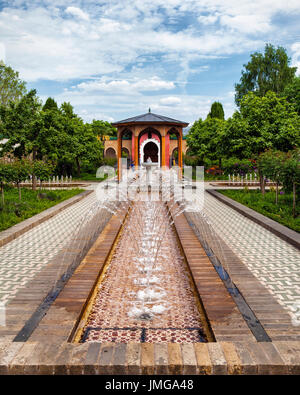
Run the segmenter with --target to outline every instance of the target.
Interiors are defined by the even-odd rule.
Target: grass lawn
[[[97,178],[95,173],[89,174],[91,173],[82,173],[80,177],[74,177],[73,180],[76,181],[91,181],[100,182],[106,179],[107,177],[107,175],[104,176],[106,177],[101,178]]]
[[[84,190],[77,188],[76,189],[62,190],[40,190],[35,191],[26,188],[22,188],[22,199],[20,202],[17,188],[5,186],[5,204],[2,208],[2,199],[0,205],[0,232],[42,211],[78,194]]]
[[[292,206],[293,202],[292,193],[288,194],[279,195],[279,201],[277,206],[275,203],[275,192],[271,191],[267,191],[263,196],[259,190],[217,190],[226,196],[235,200],[242,204],[284,225],[300,233],[300,218],[299,207],[298,210],[298,214],[296,218],[293,218],[292,211]]]

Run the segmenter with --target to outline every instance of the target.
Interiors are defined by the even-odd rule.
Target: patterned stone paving
[[[300,304],[300,254],[298,250],[272,233],[245,217],[207,193],[205,195],[205,212],[209,218],[215,230],[218,234],[241,260],[252,272],[269,290],[274,296],[280,304],[293,314],[298,304]]]
[[[85,198],[60,212],[52,218],[32,229],[0,248],[0,303],[4,304],[11,300],[21,288],[27,284],[59,251],[68,241],[84,215],[96,200],[96,196],[93,192]]]

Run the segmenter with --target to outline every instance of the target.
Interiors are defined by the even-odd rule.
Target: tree
[[[28,179],[32,172],[32,167],[30,162],[25,160],[15,160],[15,161],[11,163],[11,175],[10,180],[16,184],[18,188],[19,194],[19,200],[21,200],[21,192],[20,183]]]
[[[85,124],[80,117],[75,114],[72,106],[68,103],[62,103],[61,109],[63,116],[64,128],[66,135],[66,144],[67,148],[64,159],[75,161],[77,169],[77,174],[80,178],[82,165],[95,168],[99,165],[102,157],[103,145],[93,127],[87,123]]]
[[[48,180],[50,180],[49,179],[53,172],[53,167],[50,163],[40,160],[38,160],[34,162],[33,166],[33,170],[36,176],[40,181],[40,190],[42,187],[42,182]]]
[[[10,66],[6,66],[3,62],[0,62],[0,106],[7,106],[11,100],[13,102],[18,102],[21,98],[26,92],[25,82],[19,79],[19,73],[13,70]]]
[[[4,183],[9,182],[11,179],[11,165],[7,163],[3,162],[0,162],[0,179],[1,193],[2,201],[2,205],[3,207],[5,202],[4,195]]]
[[[269,92],[263,97],[259,97],[251,92],[243,97],[240,106],[240,111],[235,112],[232,117],[226,121],[226,126],[223,132],[222,138],[223,144],[226,148],[225,152],[227,157],[233,156],[240,159],[247,158],[257,158],[259,154],[268,149],[275,149],[286,152],[300,145],[300,117],[295,111],[294,107],[283,98],[277,97],[275,93]]]
[[[294,219],[297,215],[296,210],[297,192],[297,188],[299,192],[300,178],[300,152],[299,148],[294,150],[287,153],[286,158],[282,171],[282,182],[285,190],[292,190],[293,194],[293,215]]]
[[[211,109],[208,115],[208,117],[212,118],[216,118],[224,120],[224,112],[222,104],[219,102],[215,102],[211,105]]]
[[[37,159],[43,149],[45,137],[43,133],[43,120],[41,114],[41,103],[36,94],[36,90],[32,90],[25,95],[24,95],[18,103],[10,102],[9,106],[5,107],[1,107],[0,112],[1,126],[4,130],[4,134],[9,140],[3,145],[2,154],[9,152],[13,154],[17,158],[21,159],[27,157],[31,154],[34,162]],[[33,189],[36,189],[35,176],[33,173]]]
[[[278,204],[278,188],[279,184],[282,180],[282,172],[284,167],[284,163],[287,155],[283,152],[275,150],[267,150],[259,156],[258,161],[258,165],[260,173],[269,179],[270,179],[276,183],[276,204]]]
[[[296,77],[294,77],[293,81],[285,87],[284,92],[283,90],[282,96],[286,97],[289,102],[293,104],[295,108],[299,115],[300,115],[300,76]]]
[[[297,215],[296,210],[297,188],[299,193],[300,179],[300,149],[295,149],[288,152],[282,152],[274,150],[269,150],[263,153],[259,156],[258,163],[259,168],[261,173],[265,176],[271,179],[276,182],[276,205],[278,202],[278,185],[279,183],[283,185],[284,190],[288,192],[293,191],[293,216],[296,217]]]
[[[239,106],[243,96],[250,92],[254,92],[255,95],[262,97],[270,90],[278,94],[281,94],[286,86],[293,80],[297,67],[289,67],[290,60],[284,48],[280,47],[275,48],[272,44],[266,44],[264,54],[257,52],[251,55],[251,59],[248,63],[243,65],[246,70],[242,70],[242,75],[240,79],[240,83],[235,84],[235,92],[236,90],[235,98],[236,104]]]
[[[108,122],[101,120],[93,120],[91,124],[90,125],[95,135],[100,137],[100,139],[104,136],[117,136],[117,132],[116,128],[112,127],[112,125]]]
[[[56,102],[53,98],[49,97],[48,97],[42,109],[43,111],[50,110],[58,110],[58,106]]]
[[[187,143],[192,155],[196,155],[198,158],[200,163],[203,163],[205,159],[211,159],[213,160],[220,159],[222,155],[223,145],[221,139],[222,134],[223,136],[223,129],[225,125],[225,121],[217,118],[212,118],[208,117],[204,122],[201,118],[193,124],[187,135]]]

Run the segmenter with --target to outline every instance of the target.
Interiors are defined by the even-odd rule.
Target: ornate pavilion
[[[182,132],[183,128],[188,126],[188,123],[153,113],[149,109],[148,113],[137,116],[112,123],[112,126],[117,127],[117,138],[110,138],[105,140],[104,149],[105,157],[110,158],[116,158],[127,157],[130,165],[135,167],[139,166],[150,158],[152,162],[156,163],[160,166],[172,167],[175,163],[182,168],[182,153],[186,153],[187,148],[185,139]]]

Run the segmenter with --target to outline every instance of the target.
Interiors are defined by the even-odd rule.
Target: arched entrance
[[[173,150],[171,158],[171,167],[175,165],[178,165],[178,149],[177,147]]]
[[[147,139],[141,144],[140,149],[140,156],[141,162],[146,162],[149,157],[153,163],[157,163],[159,167],[160,165],[160,145],[159,143],[156,139],[152,138],[151,139]]]
[[[106,150],[105,154],[105,158],[114,159],[118,158],[117,157],[116,152],[114,149],[115,148],[110,147]]]
[[[143,159],[145,163],[149,157],[153,163],[157,163],[158,161],[158,149],[157,145],[152,142],[149,142],[145,145],[144,150],[144,157]]]

